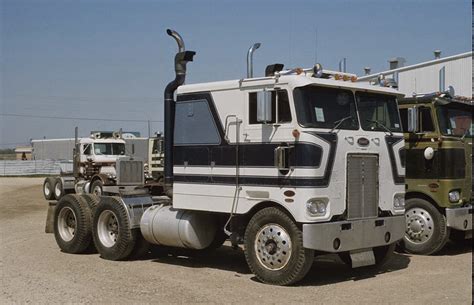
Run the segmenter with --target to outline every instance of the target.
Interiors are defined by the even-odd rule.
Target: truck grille
[[[347,161],[347,218],[350,219],[374,217],[378,216],[378,179],[378,155],[349,154]]]
[[[116,166],[117,168],[117,185],[144,185],[144,166],[143,161],[133,160],[127,160],[119,159]]]

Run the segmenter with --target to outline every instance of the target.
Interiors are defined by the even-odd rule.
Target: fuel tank
[[[203,249],[209,246],[214,239],[217,229],[217,221],[212,215],[190,211],[177,210],[168,205],[156,205],[148,208],[141,217],[140,227],[143,237],[150,243],[159,245],[185,248],[196,249]]]

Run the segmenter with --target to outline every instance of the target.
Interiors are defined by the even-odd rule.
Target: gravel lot
[[[471,304],[472,278],[472,250],[469,244],[449,244],[440,255],[428,257],[397,254],[379,273],[347,268],[335,255],[317,257],[312,269],[304,281],[294,287],[277,287],[261,284],[250,274],[242,251],[223,246],[214,253],[202,257],[193,252],[181,250],[160,252],[138,261],[115,262],[101,259],[98,254],[74,255],[62,253],[57,246],[53,235],[44,233],[47,205],[41,194],[42,178],[0,178],[0,304],[23,303],[220,303],[311,303],[337,304],[350,303],[355,304]]]

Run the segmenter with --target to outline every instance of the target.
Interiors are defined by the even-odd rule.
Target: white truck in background
[[[121,137],[120,133],[114,133],[112,137],[108,138],[103,137],[100,133],[93,133],[89,138],[77,138],[77,129],[73,151],[73,171],[61,171],[59,176],[45,178],[43,185],[43,195],[46,200],[58,200],[68,193],[92,193],[98,195],[102,195],[104,186],[112,186],[116,184],[117,173],[116,170],[116,160],[121,157],[126,157],[125,142]],[[35,140],[37,143],[44,140]]]

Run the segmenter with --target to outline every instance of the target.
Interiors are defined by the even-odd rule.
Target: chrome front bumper
[[[456,208],[446,208],[446,212],[447,226],[454,229],[464,231],[472,230],[472,217],[473,209],[472,205],[466,207]]]
[[[391,244],[403,238],[406,226],[404,216],[400,215],[401,216],[384,217],[346,221],[333,222],[327,223],[303,224],[303,247],[328,252],[339,252],[370,248]]]

